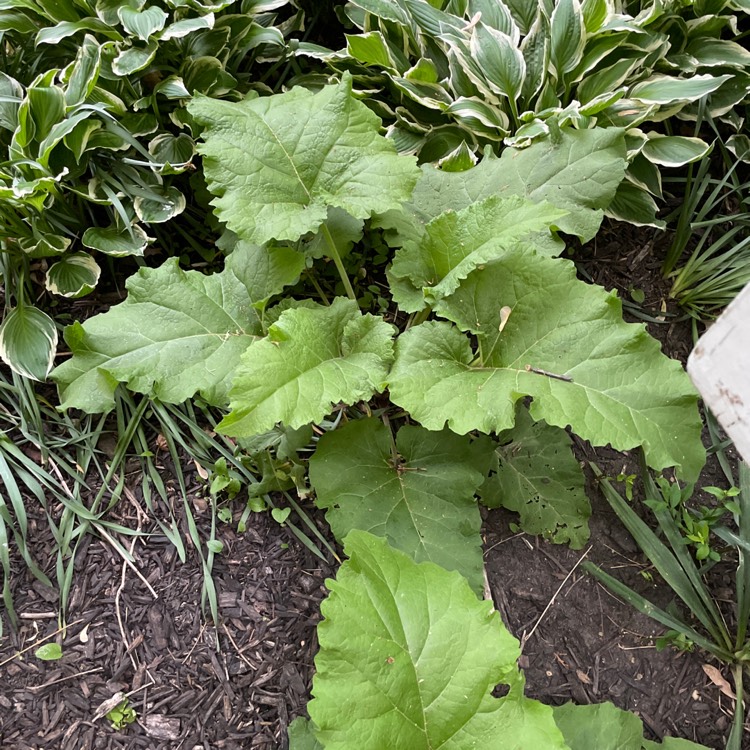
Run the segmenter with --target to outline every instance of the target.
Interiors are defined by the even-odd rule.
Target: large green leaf
[[[288,727],[288,734],[289,750],[324,750],[323,746],[318,742],[314,734],[312,725],[310,721],[298,716]]]
[[[489,602],[479,601],[461,576],[430,563],[416,564],[405,554],[387,547],[386,541],[355,530],[347,538],[345,550],[350,559],[341,566],[336,580],[328,582],[331,592],[321,608],[325,619],[318,625],[319,652],[317,656],[312,701],[307,705],[319,743],[327,750],[381,750],[388,747],[415,750],[466,750],[478,748],[565,750],[565,744],[553,720],[551,708],[523,697],[523,681],[515,663],[520,654],[518,643],[507,631]],[[498,682],[512,686],[505,698],[495,699],[490,693]]]
[[[556,139],[537,141],[526,149],[505,148],[499,160],[488,154],[475,168],[455,173],[445,172],[426,165],[409,203],[400,212],[392,211],[378,220],[382,225],[397,232],[400,242],[419,241],[428,222],[448,210],[457,211],[493,195],[502,197],[523,196],[536,203],[547,202],[568,213],[556,222],[561,231],[577,235],[585,241],[593,238],[600,225],[604,209],[608,206],[624,176],[627,164],[624,131],[618,128],[595,128],[588,130],[563,130]]]
[[[219,218],[241,237],[256,242],[264,242],[272,238],[295,240],[305,233],[315,231],[326,218],[328,206],[340,207],[356,218],[365,219],[373,213],[395,208],[408,199],[419,174],[413,157],[397,156],[393,144],[379,134],[379,118],[351,94],[351,79],[347,74],[339,85],[325,86],[317,95],[300,86],[281,94],[233,103],[202,98],[195,99],[188,107],[193,116],[206,127],[203,133],[204,143],[198,148],[204,157],[204,167]]]
[[[514,404],[525,395],[532,396],[531,415],[559,427],[571,426],[576,433],[598,445],[610,444],[621,451],[643,445],[650,467],[680,466],[686,480],[695,480],[704,461],[696,393],[680,364],[665,357],[642,325],[626,324],[621,319],[621,303],[615,294],[577,280],[573,263],[516,249],[468,277],[453,296],[438,303],[435,311],[457,323],[431,322],[411,329],[399,337],[396,359],[389,379],[391,398],[429,429],[441,429],[446,425],[461,434],[477,429],[487,432],[506,430],[514,425]],[[459,328],[477,336],[478,352],[472,349],[471,341]]]
[[[40,381],[44,381],[52,368],[58,341],[58,333],[54,322],[46,313],[35,307],[27,305],[20,305],[8,313],[0,326],[0,358],[13,370],[24,377]]]
[[[267,338],[256,342],[249,348],[236,371],[231,392],[231,412],[220,422],[219,429],[226,434],[247,437],[269,431],[278,421],[295,428],[323,419],[339,401],[350,404],[370,397],[383,388],[393,355],[392,327],[379,317],[360,313],[357,302],[337,297],[331,306],[298,307],[285,310],[269,330]]]
[[[610,703],[587,705],[578,705],[567,703],[553,708],[555,721],[562,732],[570,750],[650,750],[708,750],[704,746],[685,740],[665,737],[662,744],[643,739],[643,723],[637,715],[620,709]]]
[[[454,292],[461,282],[477,267],[495,259],[523,240],[545,254],[558,255],[564,247],[550,234],[549,227],[557,222],[566,213],[544,202],[537,204],[517,196],[502,198],[494,196],[481,202],[475,203],[459,211],[448,211],[430,222],[425,228],[425,234],[420,242],[409,242],[396,253],[389,275],[392,279],[407,280],[424,295],[417,308],[411,302],[412,295],[404,299],[398,292],[398,287],[393,288],[394,298],[404,311],[413,312]]]
[[[499,435],[496,472],[485,482],[480,491],[482,502],[490,507],[504,507],[519,514],[521,527],[529,534],[542,534],[555,543],[569,543],[573,549],[581,549],[589,538],[588,518],[591,514],[591,507],[585,492],[585,479],[580,466],[572,452],[571,439],[564,430],[546,424],[542,421],[535,423],[526,408],[518,408],[514,428]]]
[[[263,335],[263,301],[297,279],[304,265],[304,256],[288,248],[271,249],[240,243],[229,257],[223,272],[209,276],[193,271],[183,272],[174,258],[157,269],[143,269],[125,283],[129,293],[126,301],[102,314],[66,328],[65,338],[74,356],[55,370],[53,376],[58,383],[63,408],[80,408],[90,413],[112,409],[114,391],[120,381],[126,383],[130,389],[173,403],[178,403],[199,392],[212,404],[226,404],[230,377],[241,355],[251,342]],[[277,283],[270,289],[265,276],[270,275]]]
[[[327,510],[326,517],[336,537],[342,539],[353,529],[364,530],[386,538],[391,545],[409,554],[416,562],[431,561],[449,570],[456,570],[467,578],[476,593],[483,591],[483,567],[480,531],[481,519],[474,494],[489,470],[494,447],[488,439],[472,442],[467,438],[448,431],[432,432],[416,426],[402,426],[394,442],[390,429],[376,418],[355,421],[324,436],[310,462],[310,481],[317,494],[317,505]]]

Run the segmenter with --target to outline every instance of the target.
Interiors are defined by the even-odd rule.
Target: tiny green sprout
[[[61,659],[63,654],[60,644],[54,643],[50,643],[44,644],[34,651],[34,654],[38,659],[46,661],[55,661]]]
[[[261,497],[250,497],[247,502],[248,507],[252,512],[257,513],[263,512],[267,510],[267,504],[265,500]]]
[[[289,547],[288,543],[284,542],[281,542],[280,544],[280,548],[284,550],[287,550]]]
[[[640,571],[640,575],[647,581],[649,582],[653,582],[653,575],[650,571],[644,570]]]
[[[629,290],[632,300],[638,304],[642,304],[645,300],[645,293],[642,289],[636,288],[632,288]]]
[[[111,722],[112,727],[116,730],[121,730],[136,721],[136,711],[130,706],[127,698],[125,698],[110,711],[106,714],[106,718]]]
[[[656,639],[655,646],[658,652],[669,646],[671,646],[682,652],[692,652],[695,645],[685,634],[675,630],[669,630],[661,636]]]
[[[215,554],[220,554],[223,552],[224,546],[221,541],[214,539],[210,539],[206,544],[208,549]]]
[[[621,473],[616,476],[616,481],[625,483],[625,491],[626,497],[631,503],[633,499],[633,488],[636,477],[636,474],[627,474]]]
[[[291,512],[291,508],[273,508],[271,511],[271,515],[279,524],[283,525],[289,516]]]
[[[725,501],[729,498],[735,497],[740,494],[740,489],[736,487],[732,487],[725,489],[713,486],[706,486],[701,489],[715,497],[720,501]]]

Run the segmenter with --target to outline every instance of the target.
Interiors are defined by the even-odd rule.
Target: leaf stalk
[[[324,222],[321,226],[321,232],[330,252],[330,256],[335,264],[348,297],[352,300],[357,301],[357,297],[355,293],[342,261],[341,257],[336,246],[335,242],[327,225]]]

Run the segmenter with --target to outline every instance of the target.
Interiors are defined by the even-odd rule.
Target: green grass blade
[[[742,543],[737,545],[739,558],[736,576],[738,619],[736,646],[738,650],[744,646],[747,637],[748,623],[750,619],[750,469],[745,462],[741,460],[739,468],[740,493],[737,498],[740,508],[738,521],[739,534],[738,541]]]
[[[720,615],[717,623],[706,608],[689,577],[674,555],[616,491],[595,465],[591,464],[592,468],[597,476],[605,498],[631,534],[641,549],[670,587],[704,626],[716,643],[728,645]],[[699,586],[704,587],[696,570]]]
[[[655,605],[620,581],[605,572],[593,563],[587,561],[582,564],[583,569],[601,581],[610,590],[634,608],[668,628],[672,629],[682,634],[697,645],[722,660],[732,660],[732,655],[715,642],[710,640],[683,621],[671,615]]]

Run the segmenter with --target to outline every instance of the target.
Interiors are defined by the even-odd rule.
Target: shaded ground
[[[92,537],[80,550],[72,590],[61,661],[44,663],[31,655],[40,643],[57,632],[56,594],[33,581],[18,564],[13,586],[21,625],[15,634],[6,627],[0,646],[0,748],[11,750],[112,750],[116,749],[193,750],[284,749],[288,721],[304,712],[312,679],[316,629],[325,578],[335,573],[267,515],[254,515],[245,535],[223,525],[218,535],[226,547],[213,566],[221,613],[220,628],[207,625],[200,606],[202,569],[194,554],[183,565],[167,541],[154,537],[133,547],[135,565],[145,582],[105,543]],[[652,737],[683,736],[717,748],[723,748],[732,706],[703,673],[704,657],[698,653],[655,652],[651,637],[660,630],[578,570],[565,579],[583,554],[511,532],[512,515],[500,510],[486,514],[484,536],[490,591],[508,626],[518,638],[527,636],[522,659],[530,695],[552,704],[572,700],[582,703],[608,700],[639,713]],[[619,226],[578,255],[583,272],[606,287],[641,288],[646,294],[645,306],[658,311],[667,288],[657,278],[658,261],[652,257],[651,232]],[[643,558],[608,507],[590,487],[594,505],[590,559],[664,605],[670,591],[645,579]],[[669,323],[651,328],[669,354],[684,360],[690,348],[690,325]],[[96,710],[118,692],[127,693],[138,721],[117,731]],[[53,541],[40,514],[31,552],[51,570]],[[627,457],[599,450],[595,459],[610,476],[618,473]],[[117,510],[124,524],[137,526],[136,509],[123,503]],[[706,475],[706,484],[722,484],[713,465]],[[193,489],[197,514],[204,489],[198,482]],[[580,459],[593,458],[581,444]],[[13,658],[16,651],[32,647],[24,656]],[[719,587],[732,585],[718,574]],[[326,525],[312,513],[322,530]]]

